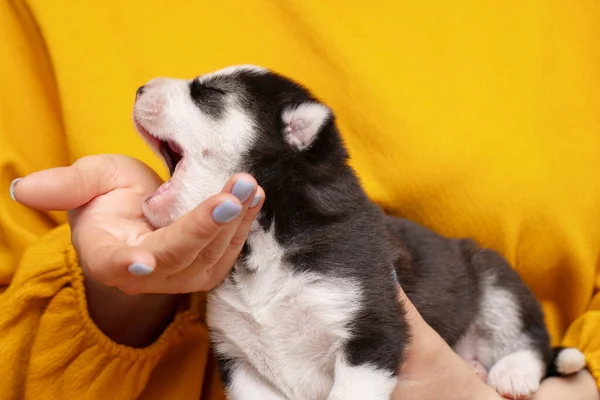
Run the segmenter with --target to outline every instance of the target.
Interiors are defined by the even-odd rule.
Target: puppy
[[[502,257],[467,240],[449,240],[409,221],[387,216],[368,199],[347,161],[348,154],[337,128],[334,113],[304,87],[286,77],[260,67],[247,65],[230,67],[189,80],[162,78],[154,79],[138,89],[133,115],[138,132],[164,159],[173,177],[143,204],[146,217],[156,228],[169,224],[219,190],[233,173],[242,171],[253,175],[266,193],[265,203],[229,276],[208,295],[207,321],[229,399],[354,400],[390,398],[410,335],[404,312],[396,297],[398,282],[431,327],[466,361],[487,375],[487,382],[506,398],[528,398],[538,389],[541,379],[550,374],[571,374],[585,368],[584,357],[577,349],[551,349],[541,309],[534,296]]]

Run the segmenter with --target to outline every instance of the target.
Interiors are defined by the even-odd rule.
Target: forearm
[[[104,285],[86,275],[84,281],[89,312],[91,317],[101,331],[111,339],[117,343],[133,347],[144,347],[153,343],[172,321],[179,305],[185,295],[163,294],[152,294],[128,295],[116,288]]]

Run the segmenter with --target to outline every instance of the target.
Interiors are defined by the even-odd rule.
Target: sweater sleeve
[[[166,398],[195,399],[206,393],[212,393],[209,399],[220,399],[219,380],[214,378],[216,368],[210,362],[208,331],[203,321],[203,295],[195,295],[186,308],[179,311],[174,320],[155,343],[146,348],[134,349],[114,343],[97,328],[88,314],[81,270],[76,262],[76,256],[70,242],[70,230],[66,224],[51,231],[27,249],[20,262],[10,285],[1,296],[0,333],[3,339],[0,366],[4,372],[0,385],[0,392],[7,395],[5,399],[36,399],[40,398],[63,399],[162,399]]]
[[[587,311],[576,319],[569,327],[563,340],[562,345],[566,347],[575,347],[581,350],[585,354],[588,368],[596,380],[600,392],[600,271],[597,275],[595,285],[596,290],[593,298]]]

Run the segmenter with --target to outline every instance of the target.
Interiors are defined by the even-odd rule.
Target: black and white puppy
[[[551,350],[540,305],[525,285],[502,257],[467,240],[449,240],[406,220],[386,216],[367,197],[347,161],[348,155],[337,128],[333,113],[302,86],[281,75],[257,66],[233,66],[189,80],[162,78],[153,79],[137,91],[133,117],[139,133],[164,157],[173,177],[143,204],[146,217],[157,228],[168,224],[220,190],[231,174],[244,171],[254,176],[266,193],[266,200],[238,260],[227,279],[209,294],[207,320],[229,399],[381,400],[390,398],[409,337],[404,311],[397,299],[398,281],[426,321],[467,361],[485,367],[488,383],[509,398],[525,398],[535,392],[543,378],[556,369],[558,374],[570,374],[585,368],[584,356],[576,349]]]

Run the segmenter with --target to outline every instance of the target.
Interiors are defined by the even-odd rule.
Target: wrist
[[[114,287],[107,286],[89,276],[84,269],[84,285],[89,315],[100,330],[109,338],[116,343],[136,348],[145,347],[153,343],[164,331],[173,320],[179,305],[185,295],[175,294],[149,294],[129,295]]]

